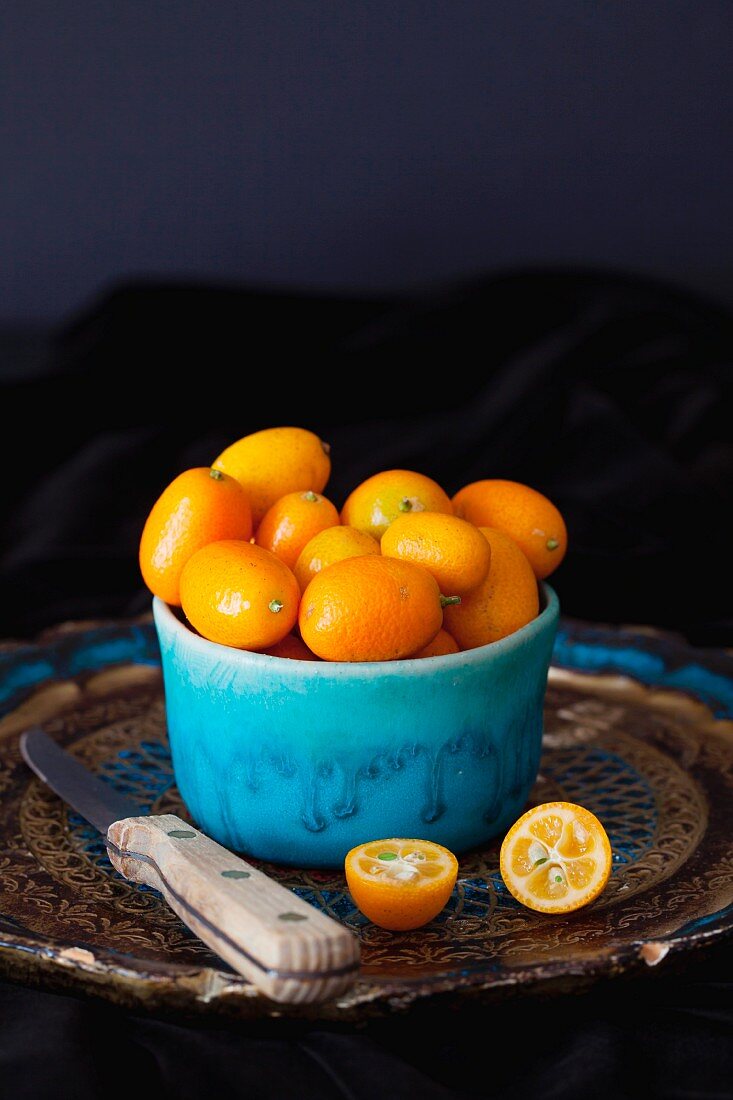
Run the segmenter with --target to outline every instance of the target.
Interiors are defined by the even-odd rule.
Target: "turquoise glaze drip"
[[[190,632],[166,606],[155,600],[154,611],[161,648],[171,749],[177,785],[192,815],[204,831],[227,846],[266,859],[305,866],[338,866],[349,848],[370,838],[393,835],[431,838],[459,852],[499,834],[521,812],[537,773],[542,733],[542,704],[558,614],[557,597],[547,588],[547,605],[538,619],[509,638],[476,651],[417,661],[348,665],[292,661],[233,650],[210,643]]]

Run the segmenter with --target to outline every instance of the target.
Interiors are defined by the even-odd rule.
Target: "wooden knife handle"
[[[174,815],[120,819],[109,827],[107,841],[111,863],[125,878],[157,888],[184,923],[215,952],[274,1001],[294,1003],[322,1000],[342,993],[354,980],[359,964],[359,942],[351,932],[302,899]]]

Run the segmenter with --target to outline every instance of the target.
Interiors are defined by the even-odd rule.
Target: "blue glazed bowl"
[[[154,599],[154,614],[162,655],[169,734],[177,785],[193,817],[203,830],[226,846],[267,860],[313,867],[339,866],[349,848],[367,840],[392,836],[432,839],[459,853],[500,833],[519,816],[537,774],[541,746],[543,697],[560,607],[552,589],[544,585],[543,610],[533,622],[505,639],[471,651],[425,659],[375,663],[318,663],[279,658],[225,647],[196,636],[162,601]]]

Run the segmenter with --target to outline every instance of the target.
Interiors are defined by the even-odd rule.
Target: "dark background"
[[[28,636],[59,620],[136,614],[148,606],[134,562],[139,530],[153,498],[182,467],[209,462],[231,439],[268,424],[303,423],[332,441],[335,471],[328,492],[339,505],[352,485],[379,468],[408,465],[434,475],[451,491],[475,477],[508,476],[531,483],[555,498],[568,520],[572,549],[555,579],[565,613],[588,619],[653,623],[683,632],[695,644],[733,645],[729,528],[733,493],[731,418],[733,254],[730,44],[733,10],[726,2],[562,3],[168,3],[15,1],[0,10],[0,265],[0,468],[0,635]],[[0,1081],[20,1098],[68,1095],[97,1098],[122,1081],[138,1095],[373,1096],[731,1096],[731,956],[718,948],[686,968],[603,986],[588,997],[393,1021],[364,1030],[206,1027],[137,1019],[75,1000],[0,985]],[[526,1055],[508,1067],[501,1053],[517,1035]]]
[[[730,4],[725,0],[644,0],[636,4],[593,0],[494,2],[271,0],[74,0],[8,0],[0,11],[0,77],[3,92],[0,253],[7,277],[0,300],[0,317],[10,322],[58,320],[77,310],[105,285],[143,274],[375,292],[527,264],[600,265],[665,277],[729,300],[733,295],[733,222],[730,216],[731,158]]]

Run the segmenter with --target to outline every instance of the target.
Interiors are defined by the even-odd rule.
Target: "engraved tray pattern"
[[[26,770],[18,751],[19,731],[36,720],[104,779],[153,812],[187,813],[174,786],[166,740],[162,692],[154,632],[148,619],[133,623],[76,625],[52,630],[36,644],[0,646],[0,970],[18,979],[55,988],[73,988],[153,1011],[220,1012],[247,1017],[293,1015],[348,1020],[400,1009],[427,998],[493,997],[515,991],[564,989],[588,983],[600,976],[662,961],[669,952],[699,946],[733,928],[733,659],[721,651],[694,651],[670,635],[565,622],[558,637],[546,704],[543,760],[531,801],[566,799],[586,805],[604,821],[614,850],[614,870],[607,890],[592,906],[559,919],[524,911],[505,890],[498,871],[498,842],[463,857],[453,898],[437,920],[415,933],[392,934],[367,923],[353,906],[340,873],[263,865],[269,874],[353,929],[362,941],[362,971],[356,986],[340,1000],[324,1005],[283,1009],[260,996],[188,931],[154,891],[128,883],[111,869],[100,835]]]

